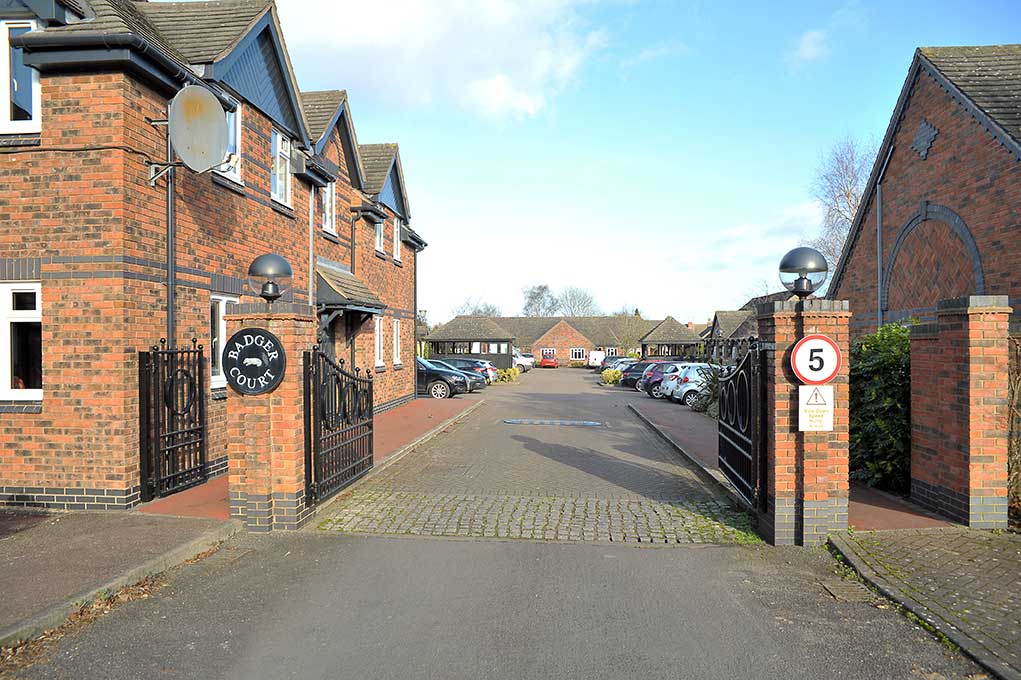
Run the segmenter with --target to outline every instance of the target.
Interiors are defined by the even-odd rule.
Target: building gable
[[[288,59],[272,12],[267,12],[225,57],[206,68],[204,76],[209,79],[222,82],[259,109],[285,131],[297,139],[306,149],[310,145],[296,86],[290,71]]]
[[[385,184],[379,195],[378,200],[385,205],[391,208],[394,212],[407,219],[407,211],[403,195],[396,157],[392,165]]]
[[[533,352],[545,347],[579,347],[587,349],[595,347],[594,342],[565,320],[561,319],[555,325],[534,341],[532,345]]]

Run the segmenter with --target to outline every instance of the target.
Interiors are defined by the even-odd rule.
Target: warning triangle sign
[[[825,406],[826,402],[821,392],[818,388],[815,388],[806,402],[805,401],[806,405]]]

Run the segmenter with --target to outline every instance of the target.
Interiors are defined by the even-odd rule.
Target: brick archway
[[[936,221],[948,225],[952,233],[958,237],[963,245],[971,266],[971,271],[975,287],[973,294],[985,295],[984,273],[980,256],[976,242],[968,226],[960,216],[949,208],[923,201],[919,209],[907,220],[898,233],[891,252],[889,260],[884,270],[882,285],[882,311],[889,311],[889,290],[899,253],[914,230],[926,221]]]

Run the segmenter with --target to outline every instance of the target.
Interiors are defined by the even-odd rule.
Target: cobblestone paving
[[[354,533],[583,541],[599,541],[653,544],[702,543],[757,543],[747,514],[735,510],[725,501],[708,500],[667,502],[650,500],[428,494],[367,489],[356,491],[339,501],[333,517],[319,524],[321,529]]]
[[[461,423],[393,465],[371,476],[327,507],[319,529],[348,533],[568,541],[598,541],[650,544],[729,543],[757,542],[748,515],[732,507],[723,494],[700,478],[693,468],[656,438],[625,406],[630,395],[597,388],[589,371],[528,373],[520,385],[491,387],[484,394],[487,404]],[[553,424],[561,420],[598,422],[599,427],[581,427]],[[515,419],[537,422],[507,423]]]
[[[856,533],[850,536],[855,552],[879,574],[896,586],[906,595],[930,611],[934,617],[960,630],[1012,668],[1014,673],[1021,677],[1021,534],[1007,532],[999,533],[959,528]]]

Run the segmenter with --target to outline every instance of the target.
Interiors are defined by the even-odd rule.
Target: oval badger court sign
[[[839,373],[842,363],[842,356],[839,348],[835,342],[827,336],[819,334],[813,334],[804,337],[794,346],[791,356],[792,369],[799,380],[808,385],[820,385],[830,382]]]
[[[237,332],[226,342],[222,355],[221,366],[227,382],[235,391],[247,395],[264,394],[276,388],[283,379],[286,367],[286,356],[278,338],[267,330],[258,328],[246,328]]]

